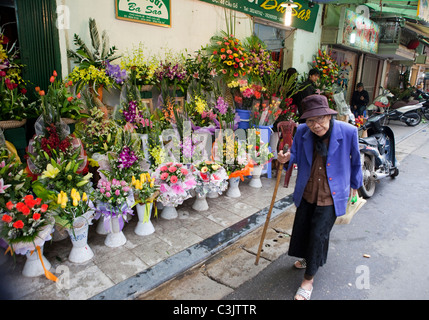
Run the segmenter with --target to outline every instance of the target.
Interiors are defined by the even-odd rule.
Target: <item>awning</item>
[[[417,16],[418,2],[420,1],[396,0],[391,0],[387,1],[383,0],[360,0],[356,1],[348,0],[316,0],[312,2],[330,4],[343,4],[364,5],[368,6],[372,12],[371,15],[375,17],[376,16],[384,16],[386,15],[391,16],[395,16],[408,18],[416,20],[422,20]]]

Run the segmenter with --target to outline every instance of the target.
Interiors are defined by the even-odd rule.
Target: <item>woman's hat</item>
[[[304,119],[321,116],[328,115],[334,115],[338,112],[330,108],[326,96],[317,94],[312,95],[308,96],[301,101],[304,107],[304,112],[300,118],[300,119]]]

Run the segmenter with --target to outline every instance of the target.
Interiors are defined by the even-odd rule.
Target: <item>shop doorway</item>
[[[377,86],[379,66],[379,59],[374,58],[367,56],[364,59],[364,63],[363,65],[361,81],[364,85],[365,90],[367,91],[370,99],[370,104],[374,98],[378,93]]]

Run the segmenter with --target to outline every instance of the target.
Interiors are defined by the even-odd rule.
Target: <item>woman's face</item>
[[[331,115],[323,115],[325,116],[320,116],[308,118],[306,121],[307,126],[308,126],[313,133],[320,137],[326,134],[329,129],[330,125]]]

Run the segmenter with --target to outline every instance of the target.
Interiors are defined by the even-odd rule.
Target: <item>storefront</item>
[[[343,87],[346,93],[345,97],[346,101],[350,101],[352,94],[355,89],[357,83],[362,82],[366,91],[369,93],[370,101],[374,99],[378,94],[378,88],[381,82],[384,66],[384,61],[377,56],[378,50],[380,29],[378,25],[363,14],[354,12],[362,9],[348,6],[337,7],[337,6],[329,5],[325,7],[322,40],[322,44],[329,45],[341,69],[345,74],[347,86]]]

